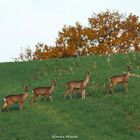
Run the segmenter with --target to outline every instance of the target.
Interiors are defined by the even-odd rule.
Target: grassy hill
[[[111,92],[109,96],[104,96],[105,91],[105,86],[107,85],[109,77],[114,75],[121,74],[126,70],[125,65],[130,64],[132,67],[132,72],[136,74],[140,74],[140,56],[139,52],[134,54],[120,54],[108,56],[92,56],[76,58],[60,59],[54,59],[46,61],[19,62],[11,63],[0,63],[0,104],[2,107],[3,101],[3,97],[10,94],[21,93],[23,92],[23,86],[30,84],[30,94],[26,101],[22,112],[18,112],[18,106],[14,105],[11,107],[9,112],[0,112],[0,140],[49,140],[64,136],[68,138],[73,137],[73,139],[88,140],[140,140],[140,79],[135,77],[131,77],[129,83],[129,89],[128,93],[124,93],[123,87],[121,84],[115,88],[116,93],[114,96]],[[92,78],[87,90],[90,95],[86,97],[86,100],[82,100],[79,96],[73,93],[73,101],[68,98],[64,101],[63,96],[66,89],[66,82],[72,80],[80,80],[85,78],[86,71],[90,71]],[[46,102],[42,96],[37,99],[37,103],[30,105],[30,100],[32,96],[32,88],[39,86],[50,86],[52,79],[57,79],[57,85],[53,94],[53,102],[52,104],[49,98]]]

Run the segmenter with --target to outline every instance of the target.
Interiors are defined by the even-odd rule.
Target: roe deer
[[[87,87],[91,76],[90,75],[88,71],[86,74],[86,76],[85,80],[77,81],[71,81],[67,82],[67,89],[65,93],[64,94],[64,101],[66,97],[68,94],[71,99],[72,99],[72,96],[71,95],[74,89],[80,89],[82,95],[82,99],[85,99],[86,93],[86,89]]]
[[[111,90],[113,94],[114,93],[115,93],[113,89],[116,85],[121,83],[124,84],[124,91],[126,91],[127,93],[128,89],[128,82],[129,78],[131,75],[131,67],[129,66],[127,66],[127,72],[125,74],[119,75],[114,76],[110,78],[109,86],[107,90],[107,95],[108,93],[108,91]]]
[[[12,94],[14,95],[9,95],[5,97],[4,98],[4,104],[2,108],[2,111],[5,107],[6,108],[8,109],[12,104],[17,103],[19,104],[19,111],[21,111],[23,107],[25,101],[28,96],[29,86],[24,86],[24,93],[22,94],[14,94],[16,95]]]
[[[49,96],[51,100],[51,102],[53,102],[52,95],[51,97],[53,90],[54,92],[54,88],[56,85],[56,81],[54,80],[53,79],[51,87],[38,87],[33,89],[33,93],[34,95],[31,100],[31,104],[33,104],[34,103],[36,98],[39,96],[47,96],[45,97]]]

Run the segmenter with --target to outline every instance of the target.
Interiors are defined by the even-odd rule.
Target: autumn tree
[[[98,53],[110,53],[115,52],[113,53],[120,52],[127,52],[132,50],[139,50],[139,44],[140,38],[139,34],[140,28],[139,17],[131,14],[127,17],[123,14],[121,14],[117,11],[110,12],[108,9],[106,12],[102,12],[98,14],[94,13],[91,18],[87,19],[89,20],[89,25],[92,30],[93,34],[94,35],[90,36],[90,43],[91,45],[93,41],[97,42],[96,46],[95,44],[89,49],[92,51]]]
[[[72,57],[79,56],[83,55],[87,53],[87,43],[84,37],[85,31],[85,29],[78,21],[75,26],[67,26],[65,25],[62,30],[58,33],[58,37],[56,41],[56,48],[61,48],[62,50],[62,57]]]
[[[49,46],[44,43],[39,42],[39,44],[38,42],[35,46],[36,49],[35,50],[33,59],[35,60],[39,60],[48,59],[50,58],[50,50],[52,50],[48,47]]]
[[[135,15],[131,14],[127,17],[125,14],[121,14],[117,11],[110,12],[109,10],[97,14],[95,13],[88,19],[89,23],[89,27],[83,27],[78,21],[75,26],[64,26],[61,32],[59,32],[58,37],[56,43],[56,47],[58,48],[62,48],[63,52],[62,55],[65,57],[77,56],[82,55],[88,55],[97,53],[98,54],[119,53],[131,51],[136,51],[140,50],[139,46],[140,38],[140,28],[139,17]]]
[[[20,55],[19,59],[22,60],[38,60],[54,58],[73,57],[81,56],[83,55],[102,54],[119,53],[136,51],[140,51],[140,26],[139,17],[131,13],[128,16],[124,14],[121,14],[117,11],[112,11],[106,10],[108,11],[97,13],[98,14],[94,13],[93,14],[88,20],[89,26],[87,27],[83,26],[78,22],[73,26],[64,26],[61,31],[58,32],[58,37],[56,38],[56,42],[55,46],[48,46],[47,44],[43,43],[37,43],[35,46],[35,53],[31,52],[29,48],[28,48],[22,53]]]

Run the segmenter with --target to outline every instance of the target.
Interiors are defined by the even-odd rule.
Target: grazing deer
[[[107,95],[109,90],[109,89],[113,92],[111,93],[115,93],[113,89],[116,85],[121,83],[124,84],[124,91],[126,91],[127,93],[128,89],[128,82],[129,78],[131,75],[131,67],[129,66],[127,66],[127,73],[126,73],[122,75],[117,75],[110,78],[110,81],[109,86],[107,90]]]
[[[51,100],[51,102],[53,102],[52,95],[51,97],[53,90],[54,92],[54,88],[56,85],[56,81],[54,80],[53,79],[51,87],[38,87],[33,89],[34,96],[33,96],[31,100],[31,104],[33,104],[34,103],[36,98],[39,96],[46,96],[47,97],[48,95]]]
[[[28,96],[29,86],[24,86],[24,93],[22,94],[9,95],[4,98],[4,104],[2,108],[2,111],[5,107],[6,108],[8,109],[12,104],[17,103],[19,104],[19,111],[21,111],[23,107],[25,101]]]
[[[85,80],[77,81],[71,81],[67,82],[67,89],[65,93],[64,94],[64,101],[67,95],[72,99],[72,96],[71,95],[74,89],[80,89],[82,95],[82,99],[85,99],[86,93],[86,89],[87,87],[91,76],[90,75],[88,71],[86,74],[86,76]]]

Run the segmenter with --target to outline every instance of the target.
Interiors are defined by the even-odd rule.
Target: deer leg
[[[47,97],[46,98],[45,96],[44,101],[47,101]]]
[[[7,107],[8,103],[7,105],[6,101],[2,107],[2,109]]]
[[[82,90],[82,100],[84,96],[84,90]]]
[[[22,110],[24,103],[19,103],[19,111],[23,111]]]
[[[106,94],[107,96],[109,94],[109,90],[111,90],[113,93],[112,88],[112,83],[108,83],[110,84],[108,85],[106,91],[107,89]]]
[[[109,89],[108,87],[106,90],[105,96],[106,95],[108,95]]]
[[[52,103],[53,101],[53,100],[51,96],[49,96],[51,100]]]
[[[8,106],[7,102],[4,102],[4,104],[1,109],[1,111]]]
[[[67,95],[64,95],[63,101],[64,99],[65,101],[65,99]]]
[[[72,97],[70,93],[69,96],[72,101]]]
[[[72,98],[71,94],[73,90],[74,89],[67,89],[65,93],[64,94],[64,101],[67,95],[70,97],[71,100]]]
[[[43,95],[44,101],[47,101],[48,96],[47,95]]]
[[[84,91],[84,100],[86,96],[86,88]]]
[[[86,89],[84,89],[84,98],[85,100],[86,93]]]
[[[71,95],[73,91],[73,87],[71,90],[70,88],[69,96],[72,101],[72,96]]]
[[[105,95],[109,95],[108,94],[110,87],[108,86],[106,87],[106,91]]]
[[[70,91],[71,90],[67,89],[64,94],[64,101],[66,97],[69,93]]]
[[[9,104],[5,107],[8,112],[9,112],[9,109],[12,104]]]
[[[82,99],[85,99],[85,89],[83,89],[82,92]]]
[[[128,91],[128,83],[126,84],[127,86],[127,93]]]
[[[82,89],[78,89],[80,90],[80,94],[79,92],[80,96],[82,96]]]
[[[115,94],[114,89],[112,86],[111,90],[113,94]]]
[[[113,94],[115,94],[114,90],[115,84],[111,83],[109,87],[110,87],[110,91],[111,90]]]
[[[2,108],[2,110],[6,108],[7,111],[9,111],[9,107],[14,103],[12,102],[7,102],[9,103],[5,102]]]
[[[36,97],[37,99],[38,95],[34,95],[32,98],[32,103],[36,102]]]
[[[128,83],[126,83],[125,82],[124,87],[125,92],[128,92]]]

